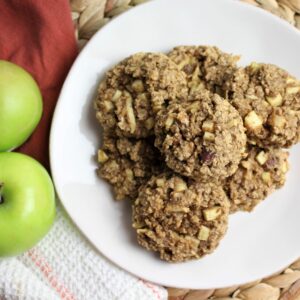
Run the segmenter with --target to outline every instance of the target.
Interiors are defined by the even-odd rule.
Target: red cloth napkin
[[[44,106],[42,120],[33,134],[30,139],[18,150],[35,158],[41,162],[47,167],[49,167],[48,149],[49,141],[49,134],[52,116],[61,87],[71,65],[77,54],[77,49],[71,17],[69,4],[68,0],[0,0],[0,59],[8,60],[21,66],[31,73],[38,83],[42,91]]]

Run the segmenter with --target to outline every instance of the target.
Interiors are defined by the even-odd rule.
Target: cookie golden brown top
[[[166,172],[157,176],[153,176],[139,191],[139,195],[133,206],[133,226],[136,230],[139,244],[148,249],[159,253],[160,257],[165,260],[173,262],[183,261],[198,258],[213,251],[217,246],[227,230],[227,226],[229,209],[229,203],[225,193],[221,187],[212,183],[196,183],[171,173]]]
[[[223,52],[216,47],[208,46],[180,46],[174,48],[168,55],[179,67],[182,71],[186,74],[189,88],[191,89],[200,87],[205,88],[213,92],[217,92],[231,75],[237,68],[236,64],[240,57]]]
[[[98,161],[100,164],[98,171],[98,175],[112,184],[115,194],[115,198],[118,200],[123,200],[127,198],[133,199],[137,196],[139,187],[147,181],[153,174],[157,174],[163,170],[164,164],[157,149],[153,145],[153,140],[147,139],[136,140],[125,138],[115,138],[104,136],[102,148],[98,150]]]
[[[190,94],[189,102],[177,103],[171,104],[167,109],[159,112],[156,123],[155,128],[156,139],[155,144],[161,151],[165,158],[167,165],[177,173],[187,176],[199,181],[221,180],[233,174],[237,169],[239,163],[245,150],[246,142],[246,138],[245,131],[242,120],[236,109],[218,95],[200,89]]]
[[[283,70],[276,66],[268,64],[260,64],[254,63],[247,67],[236,71],[230,80],[225,83],[224,88],[227,97],[231,103],[239,112],[243,118],[247,133],[250,143],[258,145],[262,147],[288,147],[300,141],[300,82]]]
[[[231,212],[242,210],[247,211],[252,211],[255,207],[258,204],[267,197],[270,193],[284,185],[288,168],[288,152],[278,149],[264,149],[256,147],[250,147],[247,157],[242,160],[236,173],[226,180],[225,189],[228,195],[231,205]]]
[[[100,84],[95,105],[97,112],[97,118],[103,127],[106,133],[112,136],[142,138],[147,137],[153,134],[155,112],[168,103],[186,97],[186,80],[184,75],[175,64],[166,55],[158,53],[138,53],[127,58],[108,71],[105,78]]]

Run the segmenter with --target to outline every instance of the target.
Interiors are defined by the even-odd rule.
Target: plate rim
[[[128,18],[133,13],[138,13],[139,10],[142,10],[151,5],[156,5],[155,3],[159,2],[175,1],[171,0],[151,0],[134,7],[111,20],[96,32],[78,55],[72,65],[65,79],[59,94],[56,104],[51,123],[49,138],[49,151],[50,171],[56,191],[58,201],[68,215],[70,219],[69,219],[76,227],[83,236],[90,244],[97,252],[111,263],[137,278],[143,278],[141,275],[127,269],[126,265],[116,261],[100,250],[93,241],[81,228],[79,224],[80,222],[73,217],[72,213],[68,208],[68,204],[64,201],[62,196],[63,192],[58,188],[59,184],[56,178],[56,173],[53,166],[55,166],[53,154],[56,127],[58,116],[60,111],[60,107],[70,81],[74,71],[75,70],[89,48],[98,38],[106,28],[112,26],[124,18]],[[300,31],[283,19],[265,10],[251,5],[238,0],[235,1],[231,0],[209,0],[212,2],[219,3],[217,2],[231,3],[229,4],[244,7],[245,10],[251,10],[258,14],[260,14],[278,23],[278,22],[288,30],[295,33],[300,37]],[[170,283],[155,279],[155,275],[153,275],[151,279],[147,278],[146,280],[159,285],[178,288],[200,289],[225,288],[232,285],[221,285],[217,287],[211,286],[204,286],[197,287],[193,284],[189,286],[185,285],[170,285]],[[291,258],[287,264],[283,268],[287,267],[300,256],[295,257]],[[250,282],[249,281],[237,281],[236,285],[242,285]],[[263,278],[271,276],[274,272],[272,272],[263,274]],[[174,0],[179,2],[186,3],[185,0]],[[203,2],[206,0],[200,0]]]

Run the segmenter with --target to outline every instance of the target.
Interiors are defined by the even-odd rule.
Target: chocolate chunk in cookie
[[[165,158],[167,165],[176,172],[182,175],[191,177],[195,180],[200,181],[221,180],[233,174],[237,169],[239,163],[245,150],[246,142],[246,138],[245,131],[242,120],[239,114],[233,106],[216,94],[212,94],[208,91],[198,89],[191,93],[188,102],[178,103],[173,103],[165,110],[160,111],[157,117],[155,129],[156,138],[155,144],[161,151]]]

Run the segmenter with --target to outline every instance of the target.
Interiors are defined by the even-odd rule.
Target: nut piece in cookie
[[[227,178],[226,183],[224,188],[228,195],[231,205],[231,212],[242,210],[245,211],[252,211],[255,207],[258,204],[267,197],[270,193],[284,185],[286,174],[288,170],[288,152],[278,149],[264,149],[256,147],[251,147],[249,150],[248,156],[242,160],[236,173],[232,177]]]
[[[133,226],[136,230],[139,244],[149,250],[154,251],[159,253],[161,259],[171,262],[179,262],[193,259],[197,259],[213,251],[218,245],[227,230],[227,226],[229,209],[229,203],[225,193],[221,186],[211,183],[198,183],[170,173],[165,172],[157,176],[153,176],[146,184],[141,187],[139,194],[133,206]]]
[[[233,106],[216,94],[211,94],[210,92],[201,89],[193,91],[190,95],[189,102],[177,103],[173,103],[165,110],[160,111],[156,119],[155,132],[156,136],[155,145],[158,147],[165,158],[167,165],[176,172],[187,177],[191,177],[197,181],[221,180],[231,175],[236,171],[245,150],[246,142],[246,138],[245,131],[241,117]]]
[[[157,53],[138,53],[127,58],[108,71],[105,78],[100,84],[97,97],[95,101],[96,116],[106,132],[113,136],[138,138],[152,136],[153,132],[155,112],[171,101],[185,98],[187,93],[186,80],[183,72],[179,70],[176,64],[169,59],[166,55]]]
[[[201,87],[208,89],[213,92],[219,92],[224,83],[237,68],[236,64],[240,57],[225,53],[216,47],[208,46],[180,46],[174,48],[168,55],[179,67],[187,76],[188,84],[190,89]]]
[[[126,198],[135,199],[138,193],[139,187],[149,179],[154,174],[158,174],[163,168],[163,164],[160,160],[159,152],[153,145],[153,141],[149,141],[148,139],[136,140],[125,138],[112,138],[105,135],[102,148],[98,150],[98,157],[99,167],[97,171],[98,175],[109,182],[113,186],[116,200],[122,200]]]
[[[261,147],[289,147],[300,141],[300,81],[297,80],[282,69],[276,66],[268,64],[263,64],[253,63],[245,68],[241,68],[235,72],[229,80],[224,83],[224,92],[231,103],[239,112],[243,118],[245,126],[247,129],[247,135],[251,144],[255,144]]]

